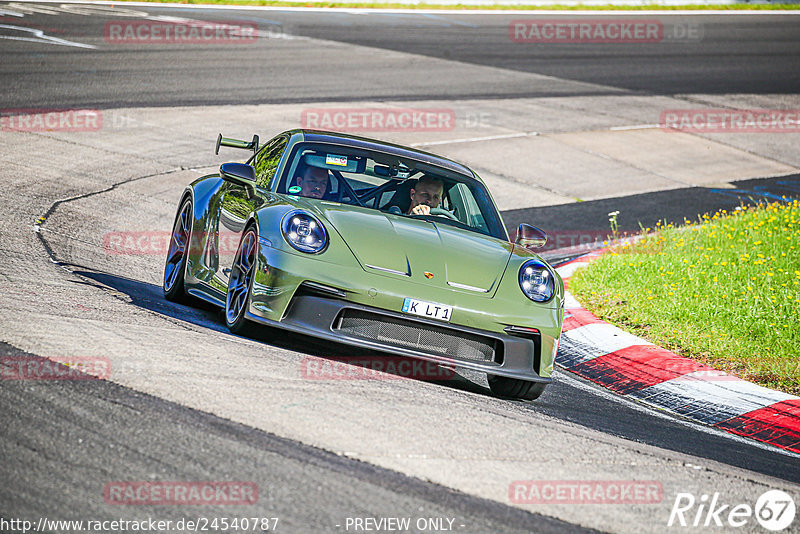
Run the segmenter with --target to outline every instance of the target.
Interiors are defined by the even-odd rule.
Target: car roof
[[[469,177],[478,179],[474,172],[464,165],[443,157],[423,151],[379,140],[335,132],[316,130],[297,129],[286,132],[292,134],[302,133],[304,141],[335,144],[356,148],[368,149],[393,155],[404,158],[412,159],[447,169]]]

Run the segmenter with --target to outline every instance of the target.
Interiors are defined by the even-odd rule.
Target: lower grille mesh
[[[425,353],[478,361],[494,361],[495,347],[497,342],[493,339],[447,328],[407,321],[389,316],[377,315],[354,309],[344,309],[336,326],[338,330],[350,336],[416,350]]]

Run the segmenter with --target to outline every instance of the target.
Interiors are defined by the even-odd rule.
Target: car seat
[[[418,180],[416,179],[409,179],[399,184],[396,190],[388,202],[382,209],[396,214],[404,214],[408,212],[411,203],[410,190],[414,188]],[[399,213],[396,213],[395,209],[399,210]]]

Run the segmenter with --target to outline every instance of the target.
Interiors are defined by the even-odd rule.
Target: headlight
[[[316,217],[306,212],[296,210],[285,215],[282,222],[282,233],[287,242],[294,248],[302,252],[315,254],[323,251],[326,247],[328,243],[328,236],[325,228]]]
[[[522,292],[530,299],[536,302],[545,302],[550,300],[554,296],[556,283],[555,276],[545,263],[539,260],[529,260],[521,266],[519,273],[519,282]]]

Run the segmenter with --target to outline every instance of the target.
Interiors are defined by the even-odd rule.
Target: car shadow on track
[[[433,363],[322,340],[266,326],[261,324],[249,338],[275,347],[308,355],[301,364],[301,373],[305,373],[307,378],[321,380],[371,380],[380,379],[419,380],[455,389],[492,397],[496,397],[487,386],[476,383],[470,373],[467,379],[461,371]],[[212,304],[196,299],[191,306],[173,303],[165,299],[160,286],[124,277],[96,271],[76,270],[75,274],[95,282],[97,287],[115,293],[128,303],[166,317],[232,336],[225,325],[223,311]]]

